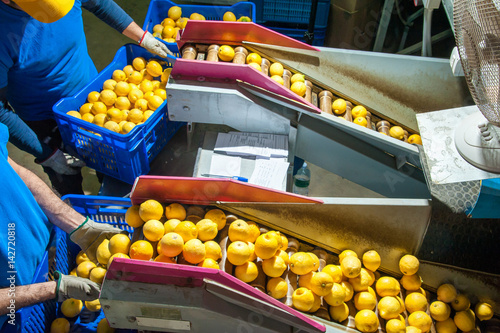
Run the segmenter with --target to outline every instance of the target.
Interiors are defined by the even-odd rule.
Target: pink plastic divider
[[[223,271],[211,268],[197,267],[187,265],[173,264],[149,261],[144,261],[121,258],[115,258],[109,268],[105,277],[104,286],[107,280],[115,280],[127,282],[136,282],[156,284],[171,284],[183,287],[191,287],[189,288],[201,287],[204,283],[203,279],[209,279],[270,304],[290,313],[294,316],[311,326],[311,332],[325,332],[327,327],[311,319],[300,312],[282,303],[268,295],[260,291],[241,281],[235,277]]]
[[[230,202],[259,202],[282,203],[300,203],[323,204],[322,200],[299,195],[255,185],[231,179],[206,178],[184,177],[154,176],[145,175],[137,178],[133,186],[131,194],[131,200],[133,204],[139,204],[149,199],[154,199],[160,202],[176,202],[184,204],[197,204],[206,205],[211,204],[217,201]]]
[[[277,32],[252,22],[238,22],[216,21],[205,21],[189,20],[181,35],[178,35],[177,43],[180,50],[185,43],[220,44],[220,43],[229,44],[240,44],[244,41],[257,43],[268,44],[299,49],[319,51],[319,49]]]

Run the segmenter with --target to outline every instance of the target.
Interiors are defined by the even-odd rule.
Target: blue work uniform
[[[30,284],[33,278],[37,267],[40,263],[48,245],[52,226],[29,189],[8,162],[8,153],[6,145],[9,137],[6,125],[0,124],[0,181],[0,187],[2,191],[2,197],[0,201],[0,264],[0,288]],[[5,315],[0,317],[0,328],[4,325],[8,317]]]

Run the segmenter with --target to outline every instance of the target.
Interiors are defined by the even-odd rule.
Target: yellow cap
[[[43,23],[51,23],[56,21],[65,16],[72,8],[74,4],[74,0],[16,0],[15,3],[24,11],[35,19]]]

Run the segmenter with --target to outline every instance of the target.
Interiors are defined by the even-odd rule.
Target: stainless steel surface
[[[217,204],[222,208],[235,214],[268,226],[298,239],[336,253],[340,253],[343,249],[351,249],[360,254],[375,248],[382,258],[381,266],[384,271],[399,275],[398,261],[404,254],[411,253],[416,254],[420,248],[430,220],[431,208],[429,200],[419,199],[406,200],[402,199],[344,198],[322,198],[323,204],[288,204],[229,202],[222,202]]]
[[[415,114],[473,104],[464,77],[454,77],[451,72],[448,59],[441,59],[421,57],[319,47],[321,52],[303,51],[298,54],[292,49],[265,45],[253,46],[274,61],[279,61],[299,72],[305,74],[358,104],[365,105],[373,114],[382,114],[386,118],[418,132],[418,125],[415,118]]]
[[[289,149],[291,154],[288,161],[293,162],[293,156],[297,156],[322,168],[388,197],[407,198],[431,198],[421,169],[417,147],[381,134],[352,123],[346,122],[326,113],[317,114],[305,111],[295,104],[288,104],[262,89],[243,84],[225,84],[180,80],[170,80],[167,86],[169,114],[170,120],[227,125],[240,131],[251,132],[263,132],[288,135],[290,139]]]

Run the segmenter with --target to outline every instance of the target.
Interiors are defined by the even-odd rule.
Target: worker
[[[150,52],[162,57],[172,54],[164,43],[153,37],[151,33],[142,29],[112,0],[0,0],[0,122],[9,127],[11,143],[36,157],[35,161],[41,165],[51,181],[53,187],[60,195],[82,193],[82,177],[80,169],[84,164],[63,144],[52,110],[53,105],[63,97],[73,96],[97,75],[97,71],[88,53],[82,19],[82,7],[90,11],[113,28],[135,41]]]
[[[96,262],[96,250],[102,241],[124,231],[104,223],[97,223],[83,216],[61,200],[43,181],[30,171],[9,159],[7,150],[8,128],[0,123],[0,186],[2,190],[2,198],[0,202],[0,312],[0,330],[12,324],[19,325],[14,314],[20,308],[55,298],[60,302],[71,297],[85,301],[98,298],[100,285],[88,279],[67,275],[56,272],[54,281],[30,284],[49,244],[49,240],[53,224],[70,234],[70,239],[78,245],[92,261]]]

